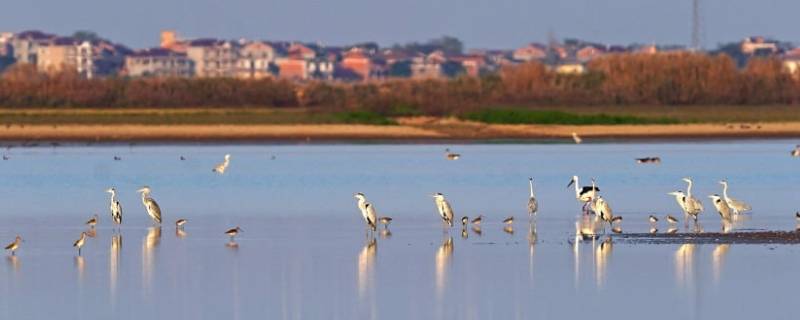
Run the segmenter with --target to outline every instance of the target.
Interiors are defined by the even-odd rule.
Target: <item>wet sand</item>
[[[800,231],[754,231],[750,232],[742,232],[720,233],[715,232],[699,233],[658,233],[654,234],[646,233],[637,233],[614,235],[613,238],[624,242],[635,244],[796,244],[800,243]]]
[[[389,126],[337,124],[291,125],[145,125],[138,124],[106,125],[67,124],[63,125],[10,125],[0,128],[0,140],[9,141],[191,141],[274,140],[479,140],[502,139],[570,139],[573,131],[585,138],[660,139],[702,138],[759,138],[772,137],[781,138],[800,137],[800,122],[770,123],[692,124],[658,125],[507,125],[487,124],[448,119],[421,117],[415,118],[398,119],[399,125]]]

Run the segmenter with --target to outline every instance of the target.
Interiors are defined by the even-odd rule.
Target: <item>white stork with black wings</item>
[[[587,210],[587,206],[592,199],[596,199],[597,195],[600,191],[599,187],[593,184],[592,186],[585,186],[579,187],[580,184],[578,176],[573,176],[566,188],[574,185],[576,199],[580,202],[584,204],[583,207],[584,212],[588,211]]]

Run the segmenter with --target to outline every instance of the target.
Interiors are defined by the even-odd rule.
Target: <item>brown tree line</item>
[[[492,106],[637,105],[752,105],[800,103],[800,80],[784,70],[781,61],[774,59],[752,59],[744,69],[738,69],[733,60],[724,55],[713,56],[688,53],[668,54],[633,54],[611,55],[591,61],[583,74],[559,74],[539,62],[505,67],[497,73],[479,77],[462,77],[444,80],[397,79],[362,83],[314,82],[301,83],[274,79],[252,80],[230,79],[126,78],[84,79],[73,73],[43,74],[28,66],[14,66],[0,76],[0,108],[63,107],[129,108],[144,107],[315,107],[334,111],[349,110],[366,110],[388,115],[406,115],[423,114],[434,115],[453,114]]]

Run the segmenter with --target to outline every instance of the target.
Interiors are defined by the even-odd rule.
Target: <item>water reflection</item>
[[[7,261],[10,268],[12,270],[16,273],[19,271],[20,264],[17,256],[13,255],[9,255],[8,257],[7,255]]]
[[[613,249],[613,243],[611,238],[609,237],[596,246],[595,253],[595,278],[596,284],[598,288],[602,288],[606,281],[609,260]]]
[[[357,282],[359,299],[363,302],[362,305],[369,306],[368,312],[371,320],[377,318],[375,283],[375,263],[377,248],[377,242],[375,238],[371,238],[361,250],[358,256],[358,267]]]
[[[392,237],[392,232],[387,228],[383,228],[379,233],[380,238],[383,239],[388,239]]]
[[[109,287],[111,298],[113,304],[116,300],[117,287],[120,255],[120,251],[122,244],[122,238],[121,234],[114,234],[111,239],[111,243],[109,251]]]
[[[713,277],[714,283],[719,283],[721,276],[722,269],[724,265],[727,254],[730,248],[730,244],[718,244],[713,251],[712,255]]]
[[[514,231],[513,226],[509,225],[507,227],[506,225],[503,229],[504,232],[510,235],[513,235],[514,233]]]
[[[152,279],[155,260],[155,250],[160,243],[161,233],[161,227],[159,226],[148,227],[148,234],[144,237],[142,247],[142,286],[144,289],[144,294],[149,296],[152,285]]]
[[[480,237],[481,235],[482,237],[482,230],[480,226],[476,225],[475,225],[471,228],[473,232],[474,233]]]
[[[95,238],[97,235],[96,229],[92,227],[92,228],[87,229],[86,234],[89,238]]]
[[[681,287],[691,287],[694,283],[694,260],[696,248],[696,244],[684,244],[679,247],[675,253],[675,273],[676,283]]]
[[[81,256],[75,256],[74,258],[74,262],[77,272],[79,284],[83,284],[84,280],[84,276],[85,266],[84,258]]]
[[[538,236],[537,234],[535,220],[532,220],[529,224],[528,236],[529,250],[529,281],[533,282],[534,256],[535,254],[536,244],[538,240]]]
[[[447,278],[448,268],[451,262],[453,247],[453,237],[448,237],[437,250],[435,256],[435,279],[437,299],[441,302],[443,297],[445,287],[447,283]]]
[[[182,239],[186,237],[187,235],[187,233],[181,228],[176,228],[175,230],[175,234],[177,238]]]

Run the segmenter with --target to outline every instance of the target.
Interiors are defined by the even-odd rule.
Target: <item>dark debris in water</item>
[[[756,231],[752,232],[712,233],[660,233],[656,234],[644,233],[633,233],[613,235],[613,239],[622,242],[637,244],[745,244],[800,244],[800,232],[794,231]]]

